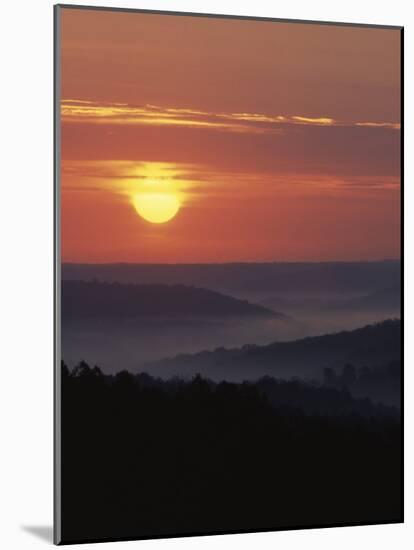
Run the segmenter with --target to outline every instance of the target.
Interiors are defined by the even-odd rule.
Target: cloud
[[[237,133],[225,131],[207,131],[203,128],[194,128],[174,125],[110,125],[94,124],[84,120],[83,124],[62,124],[62,158],[76,160],[102,160],[106,159],[204,165],[219,172],[230,172],[287,174],[291,173],[345,176],[387,176],[400,177],[400,132],[381,126],[331,126],[316,124],[284,125],[281,133]]]
[[[261,113],[216,113],[186,108],[165,107],[149,104],[141,106],[118,103],[102,103],[84,100],[63,99],[61,103],[61,114],[63,123],[93,124],[110,125],[166,126],[224,131],[236,133],[248,133],[253,134],[280,133],[285,126],[292,126],[361,127],[377,127],[394,130],[399,130],[400,124],[396,122],[372,121],[340,121],[327,116],[315,117],[277,114],[273,115]]]
[[[264,129],[252,127],[241,123],[237,120],[233,121],[231,119],[224,121],[212,113],[188,109],[162,108],[153,105],[135,106],[113,103],[102,104],[90,102],[80,102],[72,100],[62,100],[61,112],[62,122],[119,125],[181,126],[182,127],[201,128],[238,132],[261,133]]]
[[[315,118],[299,116],[293,116],[292,119],[297,122],[306,124],[310,124],[327,125],[329,126],[337,124],[335,120],[331,118],[325,117],[321,117]]]
[[[359,122],[354,125],[362,127],[384,128],[388,128],[398,130],[400,130],[401,126],[399,123],[379,122]]]
[[[90,193],[96,191],[106,191],[119,196],[132,196],[140,190],[147,188],[169,189],[179,194],[182,200],[192,202],[205,197],[225,199],[231,202],[264,198],[270,201],[287,197],[342,196],[346,198],[350,196],[376,196],[380,193],[384,196],[398,196],[400,188],[398,177],[388,176],[349,176],[306,174],[280,174],[269,172],[255,174],[236,171],[220,171],[205,165],[113,160],[87,161],[63,161],[62,170],[62,192]]]

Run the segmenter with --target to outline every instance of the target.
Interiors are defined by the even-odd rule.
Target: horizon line
[[[401,258],[382,258],[384,259],[362,260],[275,260],[251,261],[247,260],[212,262],[130,262],[126,261],[106,262],[94,262],[68,261],[61,260],[60,265],[76,265],[99,266],[117,265],[120,266],[132,266],[136,265],[145,266],[197,266],[201,265],[205,266],[224,265],[254,265],[289,264],[353,264],[357,263],[361,264],[384,263],[401,263]]]

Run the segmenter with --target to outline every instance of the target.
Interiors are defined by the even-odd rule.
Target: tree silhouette
[[[178,379],[163,381],[144,374],[137,375],[124,371],[114,375],[107,375],[83,362],[71,370],[62,362],[62,500],[63,538],[64,542],[250,530],[340,523],[398,521],[401,517],[401,429],[398,410],[372,404],[369,400],[356,400],[348,392],[333,388],[317,387],[298,381],[288,382],[266,377],[254,383],[214,383],[199,376],[186,382]]]

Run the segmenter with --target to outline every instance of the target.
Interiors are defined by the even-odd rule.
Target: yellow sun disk
[[[135,195],[132,201],[135,209],[142,218],[152,223],[162,224],[167,222],[173,218],[176,215],[180,208],[180,202],[175,194],[167,193],[149,193],[143,192]]]

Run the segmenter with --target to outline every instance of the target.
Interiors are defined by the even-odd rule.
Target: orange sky
[[[205,262],[311,260],[367,260],[399,257],[400,221],[400,32],[396,30],[161,15],[62,8],[61,13],[62,197],[62,260],[76,262]],[[175,217],[165,224],[151,224],[137,215],[130,198],[153,185],[167,189],[180,198],[181,208]]]

